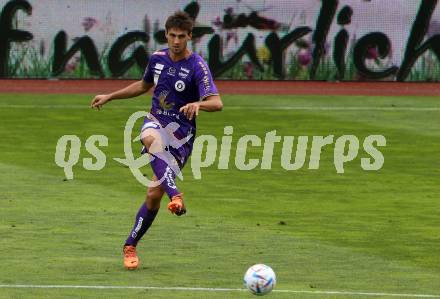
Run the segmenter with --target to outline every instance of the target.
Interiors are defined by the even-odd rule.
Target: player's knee
[[[148,199],[146,201],[146,205],[149,210],[159,210],[160,208],[160,200],[156,200]]]
[[[161,198],[163,193],[161,189],[158,187],[154,187],[156,188],[148,188],[147,194],[147,198],[155,199],[159,199]]]
[[[141,138],[142,142],[147,149],[149,153],[153,153],[161,152],[163,146],[161,137],[158,131],[154,129],[148,129],[144,130],[141,135]]]
[[[148,149],[150,149],[152,145],[155,141],[155,138],[153,136],[150,135],[142,137],[142,142],[144,146]]]
[[[164,193],[160,187],[156,187],[152,188],[148,188],[147,192],[146,201],[147,207],[151,209],[159,209],[161,200]]]

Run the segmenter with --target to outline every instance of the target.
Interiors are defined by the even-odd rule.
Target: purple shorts
[[[165,150],[171,153],[178,163],[181,170],[191,155],[193,146],[194,136],[191,135],[191,132],[183,138],[181,137],[180,126],[175,122],[166,124],[158,119],[154,117],[154,118],[145,117],[143,124],[141,128],[141,132],[149,128],[157,130],[162,138]],[[144,154],[148,152],[145,146],[142,147],[141,154]]]

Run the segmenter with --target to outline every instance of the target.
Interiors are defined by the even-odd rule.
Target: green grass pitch
[[[123,129],[129,114],[150,106],[149,97],[113,102],[98,112],[88,108],[92,95],[0,95],[0,285],[148,286],[160,289],[70,289],[0,288],[0,298],[119,298],[125,296],[156,298],[254,298],[249,292],[172,290],[162,289],[168,287],[242,288],[242,278],[247,268],[256,263],[268,263],[275,271],[279,280],[275,290],[292,290],[300,293],[273,292],[267,298],[372,298],[361,294],[302,293],[302,291],[333,291],[426,294],[440,295],[440,102],[438,98],[423,97],[299,96],[223,96],[225,107],[221,113],[201,113],[198,122],[198,135],[210,134],[222,139],[224,126],[234,126],[232,152],[228,170],[217,170],[218,161],[202,171],[202,180],[194,180],[188,163],[184,171],[184,180],[178,185],[184,191],[189,213],[180,219],[162,209],[151,229],[138,246],[141,263],[140,269],[130,272],[123,269],[121,250],[138,208],[144,199],[145,187],[138,183],[127,168],[112,159],[123,157]],[[333,145],[323,148],[319,170],[308,170],[309,146],[305,166],[297,171],[286,171],[280,166],[281,144],[276,143],[271,170],[240,171],[235,167],[234,158],[238,138],[251,133],[262,138],[273,129],[281,136],[356,135],[361,142],[360,154],[345,166],[345,174],[337,174],[333,162]],[[74,179],[66,182],[63,170],[54,163],[56,142],[64,134],[78,135],[82,143],[79,163],[73,167]],[[380,171],[363,171],[360,158],[369,157],[362,149],[363,138],[374,133],[386,136],[387,146],[380,149],[386,161]],[[89,172],[82,167],[82,159],[92,157],[83,147],[87,137],[98,134],[108,135],[109,145],[101,148],[107,157],[105,169]],[[248,158],[262,158],[262,146],[248,149]],[[133,143],[133,151],[137,154],[139,146]],[[390,298],[386,293],[373,298]]]

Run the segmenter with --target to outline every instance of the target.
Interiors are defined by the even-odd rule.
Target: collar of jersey
[[[179,63],[184,61],[188,61],[194,54],[194,52],[191,52],[190,56],[189,56],[186,58],[181,59],[177,61],[173,61],[170,56],[169,53],[169,48],[168,48],[164,49],[164,50],[168,59],[173,63]]]

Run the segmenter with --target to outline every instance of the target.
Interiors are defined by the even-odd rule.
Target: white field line
[[[366,106],[362,107],[350,106],[343,106],[339,107],[331,106],[226,106],[224,110],[299,110],[322,111],[418,111],[422,112],[431,111],[440,111],[440,107],[394,107]],[[32,105],[0,104],[0,108],[23,109],[91,109],[88,105]],[[146,104],[145,106],[108,106],[107,109],[134,109],[149,110]]]
[[[219,288],[188,287],[164,287],[142,286],[112,286],[98,285],[94,286],[80,285],[0,285],[0,288],[41,289],[123,289],[146,290],[184,291],[214,292],[247,292],[247,289]],[[275,290],[272,292],[283,293],[297,293],[323,295],[332,295],[355,296],[376,296],[399,297],[422,298],[440,298],[440,295],[420,294],[397,293],[375,292],[366,292],[344,291],[319,291],[297,290]]]

